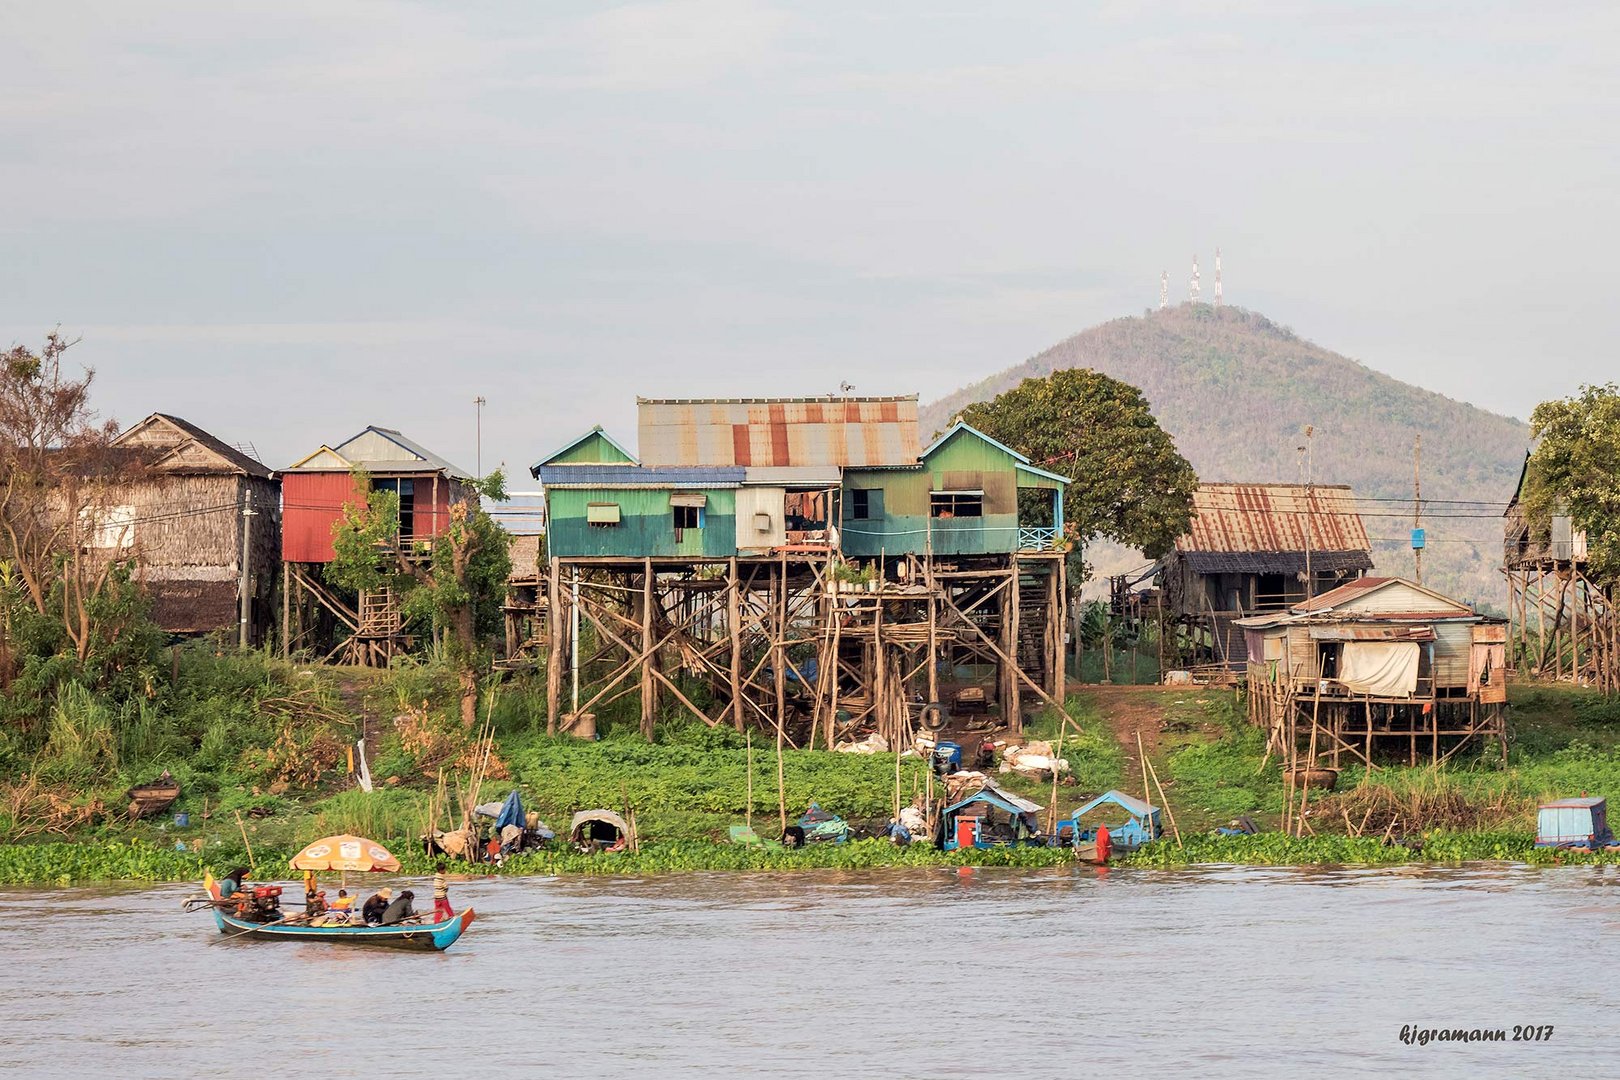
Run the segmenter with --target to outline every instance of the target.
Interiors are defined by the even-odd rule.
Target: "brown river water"
[[[1489,1076],[1582,1078],[1620,1076],[1620,869],[1490,866],[1421,869],[961,870],[708,874],[606,879],[508,879],[455,885],[452,902],[476,906],[479,921],[447,954],[421,954],[220,939],[206,913],[182,914],[179,901],[196,887],[0,890],[0,1073],[32,1077],[164,1077],[231,1072],[235,1077],[983,1077]],[[1402,1042],[1401,1028],[1494,1029],[1553,1025],[1550,1039],[1498,1043]]]

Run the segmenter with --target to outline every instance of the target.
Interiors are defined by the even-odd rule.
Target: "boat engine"
[[[239,893],[238,910],[238,917],[248,921],[259,922],[272,922],[281,919],[280,899],[283,889],[279,886],[259,885],[252,888],[250,892]]]

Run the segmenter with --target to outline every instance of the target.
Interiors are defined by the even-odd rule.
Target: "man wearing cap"
[[[366,901],[362,908],[363,921],[368,925],[380,925],[391,900],[392,894],[390,888],[384,887]]]

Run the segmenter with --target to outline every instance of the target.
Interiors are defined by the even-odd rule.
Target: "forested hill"
[[[1296,481],[1303,426],[1314,425],[1314,475],[1317,482],[1351,484],[1358,496],[1409,500],[1373,506],[1366,522],[1370,536],[1386,539],[1373,552],[1379,571],[1411,576],[1409,543],[1414,437],[1422,434],[1422,482],[1424,499],[1506,501],[1513,491],[1529,436],[1527,425],[1392,378],[1307,341],[1258,314],[1233,307],[1185,304],[1143,316],[1117,319],[1077,334],[1032,358],[925,407],[922,418],[925,432],[940,429],[966,404],[989,399],[1025,379],[1069,368],[1092,368],[1142,388],[1158,418],[1203,480],[1245,482]],[[1437,503],[1426,515],[1430,546],[1425,556],[1425,583],[1462,597],[1501,604],[1500,519],[1441,518],[1456,511]],[[1117,553],[1102,570],[1124,570]]]

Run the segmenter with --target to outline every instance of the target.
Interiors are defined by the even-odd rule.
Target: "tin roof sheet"
[[[1194,494],[1194,516],[1188,533],[1177,540],[1177,550],[1184,552],[1303,552],[1306,548],[1306,531],[1308,527],[1312,552],[1371,551],[1363,520],[1356,511],[1352,491],[1348,485],[1245,484],[1201,483]]]
[[[625,465],[558,465],[540,467],[538,479],[547,487],[690,487],[709,488],[738,486],[744,481],[745,469],[735,467],[656,467]]]
[[[871,466],[915,464],[920,454],[917,395],[878,398],[638,399],[638,446],[642,462],[659,466],[728,465],[759,467]]]

